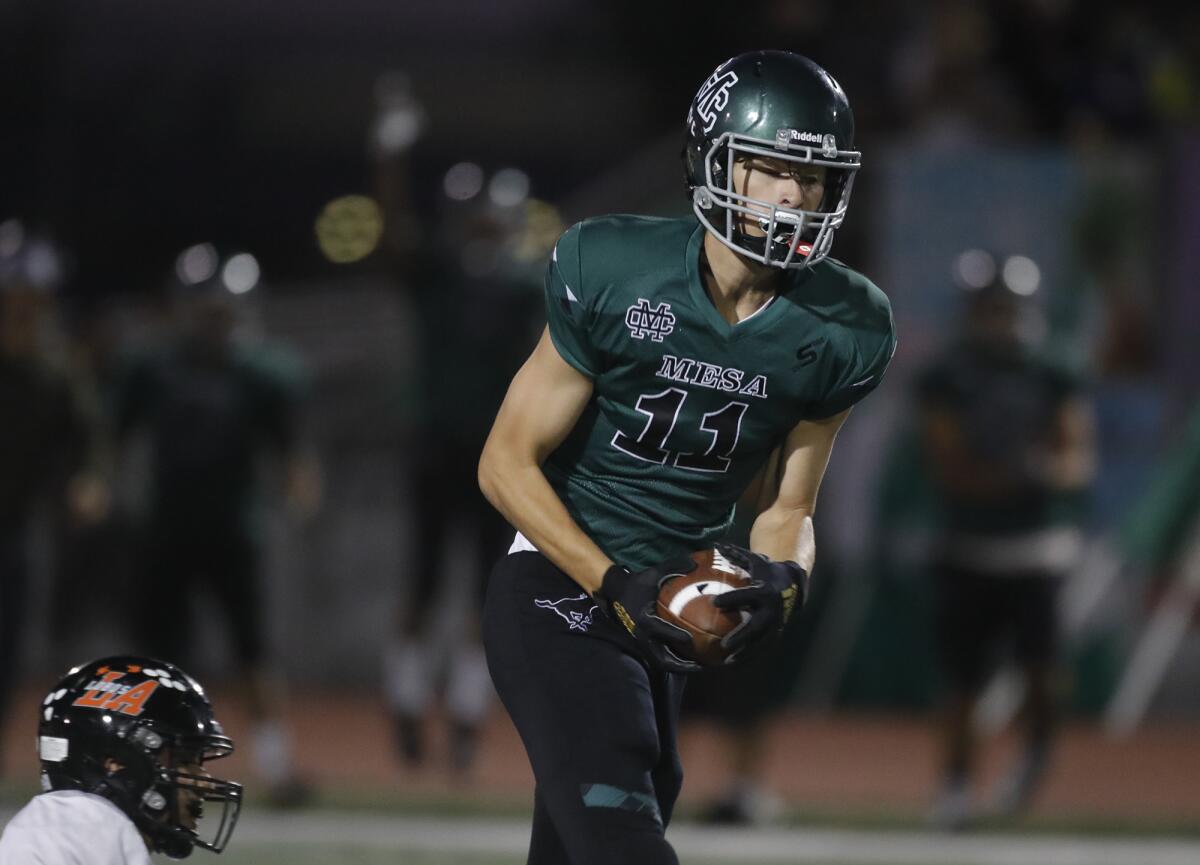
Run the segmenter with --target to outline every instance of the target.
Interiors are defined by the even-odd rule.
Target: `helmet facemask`
[[[794,130],[780,129],[774,141],[727,131],[715,138],[704,157],[703,183],[693,188],[693,209],[700,222],[722,243],[740,254],[766,265],[787,269],[801,269],[816,263],[829,255],[835,231],[844,221],[856,171],[860,163],[860,152],[837,149],[833,136],[827,135],[820,146],[794,141],[799,136]],[[739,193],[733,186],[734,164],[739,158],[760,157],[791,163],[818,165],[826,168],[825,193],[817,211],[786,207]],[[763,235],[751,235],[741,229],[742,216],[755,220],[763,231]]]
[[[232,741],[222,735],[208,735],[200,743],[175,741],[168,752],[158,756],[155,762],[158,771],[157,780],[140,798],[139,816],[134,819],[140,830],[150,838],[156,850],[174,858],[185,858],[195,846],[218,854],[224,850],[236,826],[242,802],[242,784],[188,771],[179,767],[201,765],[229,754],[233,751]],[[221,814],[205,817],[205,802],[221,803]],[[203,837],[200,833],[201,826],[206,830]]]

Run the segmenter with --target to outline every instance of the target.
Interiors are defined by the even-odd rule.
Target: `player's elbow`
[[[500,502],[509,483],[509,474],[514,461],[492,436],[487,442],[481,454],[477,469],[477,482],[482,495],[495,507],[500,508]]]
[[[506,513],[504,501],[528,484],[531,470],[537,470],[541,461],[540,452],[536,442],[531,442],[524,436],[512,434],[511,430],[494,427],[483,448],[477,468],[477,481],[481,492],[488,501],[502,513]]]
[[[491,504],[496,505],[500,482],[497,463],[491,447],[485,446],[478,463],[477,470],[477,483],[482,494]]]

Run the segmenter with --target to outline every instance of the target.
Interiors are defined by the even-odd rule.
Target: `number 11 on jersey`
[[[678,388],[669,388],[659,393],[640,395],[635,407],[638,412],[647,415],[645,427],[636,439],[618,431],[613,437],[612,446],[621,451],[640,460],[664,465],[669,462],[677,467],[694,471],[725,473],[731,464],[730,456],[736,447],[747,403],[732,401],[720,409],[704,415],[699,425],[701,429],[712,434],[712,443],[704,454],[674,452],[668,449],[667,442],[678,420],[680,411],[687,397],[687,392]]]

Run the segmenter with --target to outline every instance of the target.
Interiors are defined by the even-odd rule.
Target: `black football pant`
[[[478,595],[471,599],[471,610],[476,611],[482,606],[487,576],[498,556],[507,549],[512,538],[512,530],[479,491],[476,475],[479,447],[468,453],[461,449],[442,446],[424,449],[410,479],[412,500],[414,504],[414,557],[406,568],[405,578],[412,581],[407,600],[403,634],[414,636],[422,634],[433,617],[432,610],[438,600],[437,593],[445,582],[447,539],[456,520],[462,520],[474,538],[476,552],[470,564],[478,570],[472,576],[472,585],[478,587]]]
[[[663,835],[683,780],[676,739],[683,680],[680,676],[650,671],[638,657],[624,629],[604,617],[580,587],[539,553],[522,552],[504,556],[495,568],[488,586],[484,619],[484,644],[493,681],[524,742],[536,780],[533,823],[528,865],[677,865],[678,859]]]
[[[950,685],[960,693],[974,694],[979,692],[999,663],[1002,649],[1008,648],[1018,663],[1026,669],[1054,665],[1058,654],[1057,598],[1062,580],[1057,573],[1037,571],[994,574],[942,563],[937,570],[937,631],[943,669]]]
[[[133,628],[140,652],[178,664],[195,663],[192,614],[200,588],[209,590],[229,628],[237,661],[246,669],[260,664],[264,655],[264,600],[257,542],[247,533],[232,529],[188,530],[152,524],[148,529],[143,561],[139,567],[137,617]]]

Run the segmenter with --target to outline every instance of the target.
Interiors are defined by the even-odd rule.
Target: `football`
[[[741,623],[746,613],[742,611],[724,611],[713,605],[712,600],[716,595],[749,585],[749,572],[731,562],[713,548],[693,553],[691,557],[698,565],[692,572],[671,579],[663,584],[658,596],[657,615],[669,623],[687,630],[692,636],[691,659],[705,666],[720,666],[727,654],[720,640]]]

